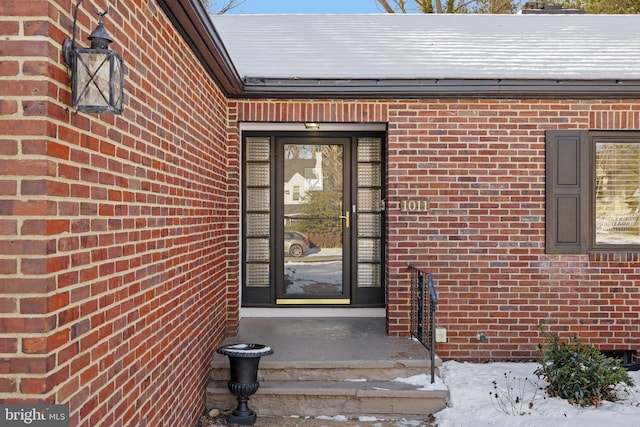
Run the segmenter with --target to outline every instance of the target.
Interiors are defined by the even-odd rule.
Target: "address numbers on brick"
[[[400,200],[400,212],[409,212],[411,213],[416,212],[429,212],[430,207],[430,203],[429,199],[409,199],[405,200]]]

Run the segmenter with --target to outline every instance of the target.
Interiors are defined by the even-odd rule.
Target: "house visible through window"
[[[546,248],[548,253],[586,253],[592,250],[604,249],[611,250],[640,250],[640,132],[626,131],[609,132],[599,131],[548,131],[546,143],[547,165],[547,189]]]

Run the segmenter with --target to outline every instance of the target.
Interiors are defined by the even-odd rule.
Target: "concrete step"
[[[250,407],[258,413],[267,416],[337,416],[356,417],[364,415],[388,417],[407,416],[423,416],[434,413],[446,407],[448,392],[443,386],[436,390],[422,390],[420,386],[414,386],[396,380],[423,374],[430,375],[430,362],[427,358],[382,360],[270,361],[266,356],[260,362],[258,373],[260,387],[256,394],[250,397]],[[215,357],[212,364],[212,381],[207,385],[206,408],[217,408],[223,411],[230,411],[236,407],[237,401],[227,388],[227,381],[230,377],[227,356]],[[437,358],[436,369],[442,362]]]
[[[430,392],[394,379],[431,374],[429,353],[420,343],[405,337],[391,337],[386,335],[385,318],[252,318],[242,319],[239,334],[227,340],[224,344],[245,343],[267,343],[275,353],[261,358],[258,371],[259,389],[249,400],[249,407],[260,415],[276,417],[311,417],[343,415],[347,417],[374,416],[385,419],[420,419],[445,408],[449,393],[441,383],[441,388]],[[206,404],[208,409],[216,408],[228,413],[237,406],[236,397],[226,388],[229,377],[229,357],[217,354],[212,361],[211,381],[207,389]],[[439,371],[441,360],[437,358],[435,369]]]
[[[249,406],[260,415],[271,416],[331,416],[342,415],[348,417],[358,417],[364,415],[383,417],[411,416],[422,417],[445,408],[448,395],[448,390],[422,390],[418,387],[394,381],[344,381],[330,380],[328,381],[267,381],[261,384],[256,394],[250,397]],[[208,408],[217,408],[228,412],[237,406],[236,398],[227,389],[226,381],[211,381],[208,386],[206,404]]]
[[[336,380],[340,381],[357,379],[380,380],[390,380],[407,377],[424,373],[430,373],[430,362],[427,358],[415,359],[385,360],[298,361],[270,361],[267,356],[260,361],[258,376],[258,381],[284,381],[288,380],[307,381],[317,381]],[[226,356],[217,355],[213,360],[212,364],[211,379],[215,381],[225,381],[229,379],[229,362]],[[438,376],[441,360],[437,358],[435,371]]]

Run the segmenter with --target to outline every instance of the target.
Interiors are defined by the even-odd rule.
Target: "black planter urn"
[[[249,396],[253,395],[259,389],[259,383],[257,380],[257,375],[260,358],[267,355],[273,354],[273,350],[267,346],[259,344],[247,344],[243,343],[239,344],[228,345],[218,348],[217,353],[228,356],[230,363],[230,379],[227,384],[231,393],[237,397],[238,405],[233,411],[228,421],[229,424],[244,425],[254,425],[257,417],[256,413],[248,407]]]

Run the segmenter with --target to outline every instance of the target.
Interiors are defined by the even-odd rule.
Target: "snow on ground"
[[[598,427],[608,425],[617,427],[640,426],[640,371],[628,372],[637,386],[628,393],[620,392],[620,402],[603,402],[600,407],[589,407],[583,408],[571,405],[564,399],[546,397],[543,390],[537,390],[535,385],[538,380],[534,373],[537,363],[501,363],[475,364],[450,361],[444,363],[441,369],[441,377],[450,390],[450,407],[435,414],[437,427],[479,427],[488,426],[523,427],[565,427],[569,426]],[[511,412],[511,402],[515,403],[515,399],[501,399],[506,405],[506,411],[495,409],[490,393],[494,391],[494,379],[498,390],[506,393],[508,388],[513,388],[516,395],[520,395],[521,404],[516,404],[515,413],[524,412],[526,415],[512,415],[505,412]],[[545,387],[541,380],[538,386]],[[532,408],[528,409],[531,402]]]
[[[443,381],[440,377],[434,377],[434,381],[435,382],[431,383],[431,374],[420,374],[405,378],[396,378],[394,381],[412,385],[418,387],[418,390],[428,391],[441,390],[446,390],[447,388]]]
[[[448,387],[450,394],[449,407],[435,414],[435,426],[440,427],[483,427],[488,426],[511,427],[600,427],[607,425],[618,427],[640,426],[640,371],[629,373],[637,386],[627,392],[621,391],[619,395],[622,400],[615,402],[603,402],[600,407],[587,407],[583,408],[569,404],[566,400],[547,397],[543,389],[546,384],[533,374],[538,365],[534,363],[497,363],[477,364],[448,361],[443,364],[440,370],[441,378],[436,377],[433,385],[430,381],[430,375],[423,374],[407,378],[399,378],[395,380],[420,387],[424,390],[436,390]],[[395,422],[394,426],[425,426],[424,422],[416,420],[403,420]],[[359,421],[375,421],[375,417],[371,418],[361,417]],[[340,426],[341,419],[333,417],[336,426]],[[502,397],[497,399],[491,395],[496,392]]]
[[[357,419],[349,419],[344,416],[295,417],[283,418],[258,417],[256,426],[339,427],[426,427],[484,427],[488,426],[507,427],[632,427],[640,426],[640,371],[629,372],[636,385],[629,393],[620,392],[621,402],[603,402],[601,406],[583,408],[571,405],[564,399],[546,397],[544,390],[538,390],[546,385],[534,375],[537,363],[498,363],[476,364],[447,361],[440,368],[441,376],[431,385],[430,376],[424,374],[394,380],[420,387],[425,390],[436,390],[448,387],[450,394],[449,407],[435,414],[435,425],[423,420],[409,419],[387,420],[364,414]],[[507,393],[508,388],[513,388],[513,395],[518,396],[521,403],[516,403],[514,397],[510,400],[506,397],[500,400],[504,405],[502,410],[491,402],[500,403],[490,395],[495,391],[493,382],[495,380],[498,392]],[[214,419],[211,424],[201,423],[197,426],[223,426],[227,423],[217,424]],[[362,382],[366,379],[352,379],[353,382]]]
[[[285,263],[285,275],[289,282],[286,291],[287,294],[306,293],[306,287],[316,284],[321,284],[341,286],[342,282],[342,262],[303,262],[289,261]]]

